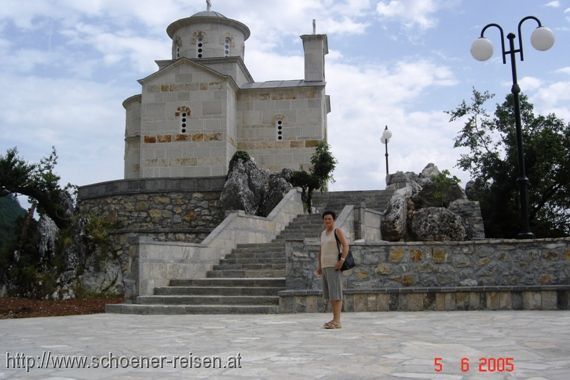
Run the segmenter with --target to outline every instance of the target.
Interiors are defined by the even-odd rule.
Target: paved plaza
[[[326,331],[320,327],[330,314],[235,315],[127,315],[109,314],[4,320],[0,320],[0,379],[158,379],[183,378],[292,379],[536,379],[570,379],[570,311],[456,311],[452,312],[388,312],[343,314],[343,329]],[[88,369],[45,369],[60,360],[77,360],[86,357]],[[437,374],[434,359],[440,357],[443,369]],[[470,364],[461,371],[461,359]],[[513,372],[481,372],[496,370],[508,371],[513,366]],[[115,369],[101,367],[128,367]],[[204,368],[214,366],[227,368]],[[145,365],[150,368],[136,368]]]

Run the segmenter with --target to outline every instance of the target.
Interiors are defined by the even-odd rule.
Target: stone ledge
[[[348,289],[344,291],[343,311],[421,311],[425,310],[438,311],[467,310],[570,310],[570,285],[547,285],[543,286],[529,285],[521,286],[501,286],[417,288],[361,289]],[[314,312],[325,312],[328,306],[322,296],[322,290],[285,290],[279,292],[279,307],[280,313]]]
[[[568,285],[528,285],[506,286],[468,286],[446,287],[414,287],[386,288],[374,289],[370,288],[352,289],[344,289],[343,294],[350,294],[403,293],[438,293],[461,292],[488,292],[511,291],[545,291],[566,290],[570,291],[570,284]],[[279,291],[278,295],[283,297],[303,295],[322,295],[322,290],[314,289],[301,290],[295,289],[293,290],[285,290]]]
[[[463,241],[402,241],[394,242],[382,240],[383,241],[364,241],[352,242],[350,246],[389,247],[397,247],[434,246],[467,246],[471,245],[476,246],[482,246],[492,244],[530,245],[534,243],[570,243],[570,237],[564,237],[560,238],[549,238],[527,239],[483,239]],[[308,245],[314,245],[319,246],[319,242],[318,239],[308,240]],[[549,248],[547,245],[543,248]]]
[[[98,198],[111,196],[133,194],[165,193],[172,192],[221,192],[226,178],[220,175],[219,177],[179,178],[157,178],[135,179],[119,180],[103,182],[79,187],[78,192],[78,200],[81,201]]]

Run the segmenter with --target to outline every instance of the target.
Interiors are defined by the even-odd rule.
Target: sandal
[[[324,328],[327,329],[338,329],[342,328],[342,326],[340,322],[336,322],[332,321],[326,324],[325,324]]]
[[[334,322],[333,320],[326,322],[323,324],[323,328],[325,328],[330,324]]]

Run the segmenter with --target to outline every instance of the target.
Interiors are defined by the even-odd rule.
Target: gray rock
[[[237,159],[229,172],[221,194],[220,199],[223,208],[227,210],[243,210],[248,214],[257,214],[258,208],[262,203],[265,186],[269,178],[269,172],[258,168],[253,161],[249,160]]]
[[[473,180],[469,181],[468,181],[465,186],[465,191],[466,195],[469,200],[475,200],[476,198],[476,186],[475,181],[471,181]]]
[[[264,194],[263,201],[258,210],[258,215],[263,216],[267,216],[282,199],[287,192],[293,188],[289,180],[290,180],[292,171],[288,169],[284,169],[280,174],[271,174],[269,177]]]
[[[419,209],[427,207],[446,207],[453,201],[460,199],[466,199],[466,196],[460,186],[456,184],[449,186],[445,191],[441,191],[433,181],[429,178],[424,177],[421,184],[421,190],[414,195],[412,199],[415,205],[416,209]]]
[[[243,210],[248,214],[263,216],[267,216],[273,209],[283,198],[286,193],[293,187],[289,181],[293,172],[289,169],[285,169],[280,173],[270,174],[268,170],[259,168],[252,160],[237,159],[230,169],[220,197],[222,207],[226,210]]]
[[[45,261],[50,256],[55,253],[55,248],[57,237],[58,237],[59,229],[53,220],[49,216],[45,215],[41,215],[38,225],[38,231],[40,236],[39,240],[38,249],[40,255]]]
[[[392,196],[382,219],[381,227],[382,239],[390,241],[400,241],[405,237],[407,225],[406,224],[408,212],[408,200],[411,196],[412,192],[412,186],[406,186],[406,187],[396,190]]]
[[[440,172],[436,165],[432,163],[428,163],[428,164],[422,171],[419,176],[421,178],[431,178],[435,177],[440,174]]]
[[[94,293],[123,294],[123,274],[120,261],[117,259],[107,258],[102,262],[94,263],[89,259],[90,263],[95,265],[87,267],[84,273],[79,276],[79,281],[82,287],[87,290]]]
[[[427,207],[419,210],[415,212],[412,219],[410,228],[412,236],[418,240],[423,241],[460,241],[465,240],[466,234],[462,218],[445,208],[441,207]]]
[[[408,184],[412,182],[417,182],[418,178],[418,175],[412,172],[407,172],[405,173],[400,171],[393,174],[389,174],[386,179],[387,187],[389,189],[396,189],[404,187]]]
[[[476,280],[472,279],[466,279],[461,281],[460,280],[460,285],[463,286],[477,286],[478,284],[478,282]]]
[[[457,199],[449,204],[448,209],[457,215],[461,216],[466,233],[466,240],[479,240],[485,238],[483,218],[482,217],[479,202],[465,199]]]

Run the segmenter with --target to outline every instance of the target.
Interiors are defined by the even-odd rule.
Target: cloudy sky
[[[389,144],[390,170],[419,171],[430,161],[467,181],[469,177],[455,167],[460,151],[453,148],[453,139],[461,125],[449,123],[445,113],[470,97],[472,87],[496,93],[495,102],[501,102],[510,90],[510,65],[503,65],[499,54],[500,36],[495,28],[485,34],[496,45],[494,58],[484,63],[476,62],[469,54],[470,45],[487,23],[499,23],[507,32],[516,31],[519,20],[528,15],[536,16],[556,34],[556,44],[547,52],[536,52],[530,44],[530,34],[536,25],[530,20],[522,28],[525,61],[517,63],[521,87],[541,113],[553,112],[570,122],[570,0],[494,0],[212,0],[214,10],[245,23],[251,30],[251,37],[246,42],[245,62],[256,81],[303,78],[302,44],[299,35],[312,32],[311,19],[317,19],[317,33],[328,33],[330,52],[326,59],[327,92],[331,95],[332,111],[329,115],[329,141],[339,162],[332,190],[380,189],[385,187],[384,147],[379,140],[385,124],[394,132]],[[82,185],[123,178],[124,99],[141,91],[137,80],[157,70],[154,60],[170,58],[171,42],[165,31],[169,23],[206,9],[206,1],[199,0],[2,0],[0,8],[0,85],[3,91],[0,106],[0,152],[15,146],[26,160],[37,161],[55,146],[60,158],[57,170],[64,182]]]

